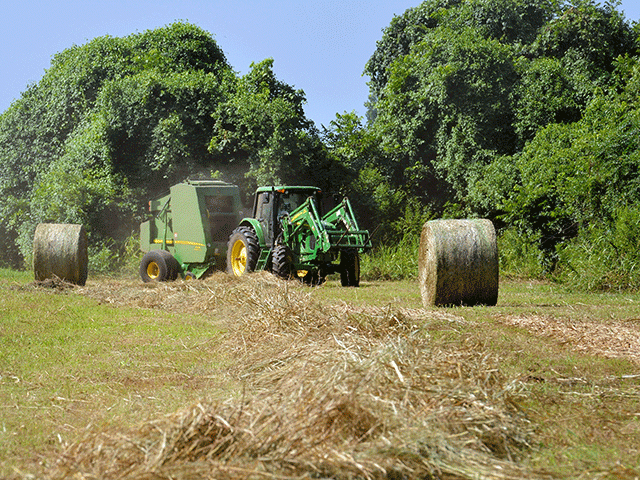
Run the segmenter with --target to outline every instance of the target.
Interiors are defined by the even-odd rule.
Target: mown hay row
[[[99,478],[103,479],[162,478],[329,478],[338,479],[367,478],[526,478],[532,475],[517,463],[528,451],[533,429],[517,406],[524,386],[501,375],[498,360],[474,345],[454,350],[441,348],[431,339],[426,328],[430,321],[445,324],[452,321],[422,312],[420,318],[389,308],[324,307],[316,302],[308,290],[256,276],[230,285],[234,299],[241,291],[244,297],[229,308],[221,307],[215,311],[228,317],[228,331],[220,350],[234,360],[228,374],[244,384],[243,391],[223,402],[201,402],[168,416],[125,431],[90,431],[64,452],[50,478]],[[218,288],[206,281],[197,287],[203,305],[211,306],[210,290]],[[194,302],[194,290],[182,292]]]

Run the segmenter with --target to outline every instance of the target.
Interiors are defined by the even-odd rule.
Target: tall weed
[[[513,227],[505,230],[500,233],[497,240],[500,270],[501,274],[509,277],[522,278],[541,278],[545,276],[544,267],[544,253],[536,246],[540,243],[534,235],[524,233]]]
[[[137,270],[141,255],[138,235],[132,233],[123,243],[118,245],[114,241],[107,244],[97,245],[89,248],[89,260],[88,267],[91,274],[108,275],[134,274]]]
[[[619,209],[611,225],[604,224],[590,225],[584,229],[579,236],[559,250],[560,268],[556,275],[557,279],[573,288],[591,291],[601,291],[638,290],[640,283],[640,226],[637,221],[640,216],[640,207],[624,207]]]
[[[412,279],[417,277],[418,269],[418,265],[419,237],[413,236],[404,238],[398,245],[381,245],[377,247],[371,252],[364,255],[361,259],[361,277],[365,280],[397,280]]]
[[[433,218],[434,214],[429,207],[421,205],[417,199],[408,199],[403,215],[391,223],[391,227],[383,242],[379,243],[372,251],[361,258],[361,277],[366,280],[400,280],[417,278],[418,270],[418,255],[421,231],[425,222]]]

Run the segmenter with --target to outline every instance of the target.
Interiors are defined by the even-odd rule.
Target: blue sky
[[[30,84],[40,80],[53,55],[75,44],[80,45],[94,38],[106,35],[118,37],[167,25],[179,20],[190,22],[212,33],[236,72],[246,73],[251,63],[274,57],[274,71],[279,79],[305,91],[307,99],[306,114],[319,125],[328,125],[337,113],[355,111],[363,117],[365,113],[364,104],[368,96],[367,77],[362,76],[365,64],[392,18],[419,4],[421,0],[316,0],[312,2],[287,0],[236,0],[232,1],[202,0],[131,0],[99,1],[90,0],[28,1],[5,0],[0,19],[0,112],[4,111]],[[620,8],[629,20],[640,20],[640,2],[636,0],[623,0]]]

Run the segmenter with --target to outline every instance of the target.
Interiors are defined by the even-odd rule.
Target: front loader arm
[[[337,225],[342,223],[347,231],[358,231],[359,229],[358,225],[352,210],[351,205],[347,197],[344,197],[342,201],[324,216],[323,220],[328,223]]]
[[[345,248],[355,248],[364,251],[371,248],[371,241],[368,231],[360,229],[348,198],[344,197],[342,201],[333,209],[326,214],[322,220],[324,224],[331,225],[335,225],[336,231],[332,231],[329,236],[334,247]]]
[[[325,252],[331,248],[329,238],[318,213],[317,208],[314,202],[310,196],[304,203],[288,215],[283,215],[280,220],[282,225],[283,239],[284,243],[290,245],[297,242],[303,250],[308,230],[316,238],[316,244],[315,251],[319,250]]]
[[[281,219],[284,243],[290,245],[299,244],[301,254],[311,254],[315,252],[323,252],[336,251],[346,248],[355,248],[363,251],[371,248],[371,243],[368,231],[360,230],[348,198],[346,197],[333,209],[321,218],[311,196],[298,208]],[[310,233],[314,236],[315,241],[312,247],[305,241]]]

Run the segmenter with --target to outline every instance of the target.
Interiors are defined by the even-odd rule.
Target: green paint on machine
[[[226,250],[229,237],[241,218],[242,210],[239,188],[235,185],[216,180],[188,180],[171,187],[168,193],[149,202],[149,208],[152,218],[140,224],[140,248],[145,253],[140,266],[140,275],[144,282],[174,280],[179,276],[186,279],[203,277],[212,270],[224,270],[226,266]]]

